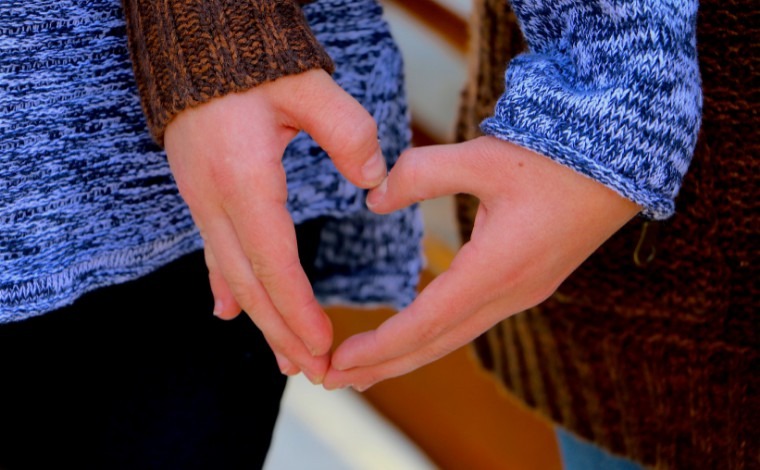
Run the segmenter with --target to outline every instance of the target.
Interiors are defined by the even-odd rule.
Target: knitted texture
[[[603,0],[592,2],[576,0],[539,1],[515,0],[513,6],[528,44],[528,52],[514,59],[506,72],[506,92],[498,102],[493,117],[484,121],[482,127],[485,133],[513,142],[554,159],[608,186],[642,206],[644,215],[656,219],[666,218],[673,214],[675,197],[688,166],[696,142],[702,106],[695,34],[697,1]]]
[[[659,223],[637,217],[617,233],[563,283],[554,296],[537,307],[504,320],[475,341],[477,356],[508,390],[532,408],[586,440],[650,466],[665,469],[717,468],[753,469],[758,467],[760,404],[758,306],[757,235],[760,221],[758,112],[758,55],[752,50],[760,41],[758,2],[702,0],[698,17],[698,45],[704,97],[703,123],[692,162],[679,193],[676,216]],[[477,23],[472,35],[484,48],[475,55],[460,122],[460,138],[470,138],[478,133],[478,123],[489,113],[504,87],[491,78],[503,73],[507,58],[520,52],[520,43],[494,40],[492,35],[511,36],[518,29],[514,16],[501,0],[476,1]],[[466,241],[476,200],[459,198]]]
[[[189,213],[178,193],[162,150],[152,141],[142,109],[128,51],[124,17],[118,0],[99,0],[83,3],[77,0],[4,0],[0,13],[0,323],[19,320],[66,305],[90,290],[139,277],[203,245]],[[303,132],[287,147],[283,160],[288,180],[288,207],[296,224],[318,217],[327,217],[317,258],[318,272],[314,288],[319,300],[357,304],[380,303],[401,307],[413,299],[421,264],[421,223],[417,207],[383,217],[372,214],[364,204],[366,192],[353,186],[338,173],[328,156]],[[404,87],[402,61],[377,4],[372,0],[323,0],[303,7],[308,21],[323,49],[338,62],[333,77],[371,113],[378,123],[382,149],[390,165],[409,143],[410,134]]]
[[[390,305],[400,309],[413,301],[423,263],[421,243],[423,232],[421,213],[417,205],[386,215],[378,215],[368,210],[365,204],[366,191],[358,189],[339,174],[329,157],[304,133],[300,133],[286,150],[284,162],[288,176],[288,206],[296,223],[323,215],[328,216],[315,262],[317,271],[313,285],[315,293],[323,304],[347,304],[359,306]],[[304,5],[304,10],[314,33],[336,64],[333,78],[368,110],[376,121],[382,150],[390,168],[411,141],[410,116],[407,104],[402,57],[382,16],[382,10],[375,0],[321,0]]]
[[[190,0],[173,0],[166,2],[156,2],[152,0],[124,0],[124,7],[136,77],[148,124],[155,139],[161,144],[165,127],[173,116],[187,107],[199,104],[230,92],[241,91],[282,76],[320,67],[332,71],[332,62],[312,33],[298,4],[291,0],[206,0],[202,2]]]

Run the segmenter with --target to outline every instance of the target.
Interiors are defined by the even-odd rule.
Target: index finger
[[[266,290],[274,306],[282,316],[285,322],[304,343],[313,355],[318,356],[328,352],[332,344],[332,328],[329,319],[316,300],[309,281],[299,260],[297,244],[293,222],[285,208],[279,205],[262,203],[261,214],[266,216],[267,223],[249,223],[240,220],[236,225],[248,225],[242,230],[249,235],[249,239],[243,242],[243,247],[252,263],[254,273]]]
[[[487,283],[478,282],[475,274],[484,269],[484,262],[472,248],[465,245],[458,255],[454,265],[431,282],[410,306],[385,321],[376,330],[360,333],[349,338],[337,348],[332,357],[332,367],[341,370],[378,364],[400,357],[434,342],[440,337],[460,324],[482,305],[492,300],[495,296],[494,291]]]
[[[263,285],[272,303],[290,328],[304,343],[313,355],[318,356],[328,352],[332,344],[332,327],[329,319],[316,300],[309,281],[300,263],[297,240],[293,221],[285,206],[286,192],[284,169],[280,166],[275,171],[251,176],[246,187],[251,189],[242,194],[233,195],[225,204],[225,210],[232,221],[235,230],[256,277]]]

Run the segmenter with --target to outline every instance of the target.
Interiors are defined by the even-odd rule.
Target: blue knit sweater
[[[497,104],[494,116],[481,125],[484,132],[534,150],[601,182],[642,206],[644,216],[656,219],[668,218],[674,211],[674,201],[694,151],[701,119],[702,98],[696,46],[697,0],[513,0],[512,4],[528,44],[529,51],[515,58],[506,72],[506,91]]]
[[[129,57],[120,0],[39,0],[2,0],[0,20],[0,323],[18,320],[64,306],[93,289],[135,279],[203,245],[173,181],[165,156],[151,139],[141,107]],[[296,224],[320,216],[327,217],[317,258],[315,292],[322,302],[406,305],[413,298],[422,261],[420,245],[422,229],[417,207],[388,216],[374,215],[364,205],[365,192],[353,186],[338,173],[328,156],[303,132],[287,148],[283,161],[288,179],[288,207]],[[303,7],[311,28],[336,63],[335,80],[364,105],[377,120],[383,153],[391,164],[409,143],[410,134],[400,54],[392,40],[378,5],[372,0],[325,0]]]
[[[162,151],[149,138],[132,74],[119,0],[39,0],[4,0],[0,10],[0,323],[23,319],[66,305],[90,290],[134,279],[202,246],[188,211],[177,192]],[[695,48],[695,1],[513,1],[531,49],[513,62],[507,73],[507,89],[492,118],[482,123],[485,132],[541,152],[606,184],[642,205],[646,215],[659,218],[671,215],[675,197],[695,143],[701,107]],[[322,302],[406,304],[412,300],[422,259],[420,251],[421,225],[416,207],[385,216],[374,215],[363,206],[364,192],[352,186],[337,173],[326,154],[304,133],[291,143],[284,158],[289,190],[288,207],[296,223],[320,216],[328,216],[316,262],[320,277],[313,289]],[[322,0],[303,7],[311,28],[336,63],[335,79],[367,108],[377,120],[384,153],[391,164],[410,141],[400,57],[374,0]]]

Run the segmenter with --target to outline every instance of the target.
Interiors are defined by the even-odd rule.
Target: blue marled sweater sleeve
[[[667,219],[674,211],[674,201],[690,162],[699,130],[702,104],[701,86],[696,48],[696,30],[697,0],[512,0],[528,45],[528,51],[511,61],[506,73],[506,90],[498,102],[493,116],[483,121],[481,128],[486,133],[534,150],[574,169],[610,187],[643,207],[643,215],[655,219]]]

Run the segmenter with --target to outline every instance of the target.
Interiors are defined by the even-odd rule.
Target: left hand
[[[482,137],[464,143],[411,149],[403,154],[384,184],[370,192],[367,203],[376,213],[388,213],[419,201],[457,193],[468,193],[480,198],[480,203],[471,240],[460,249],[450,268],[426,287],[409,307],[387,320],[375,330],[361,333],[349,338],[334,351],[324,385],[329,389],[350,386],[362,391],[382,380],[408,373],[463,346],[503,319],[540,303],[553,293],[562,281],[604,242],[640,210],[639,206],[599,183],[544,156],[493,137]]]

